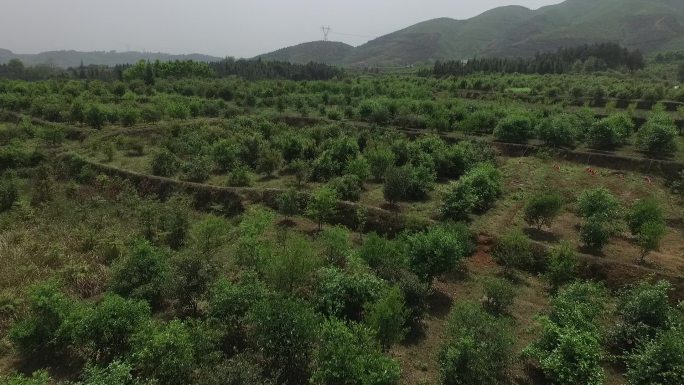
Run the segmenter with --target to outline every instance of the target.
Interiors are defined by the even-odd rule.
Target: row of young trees
[[[458,61],[436,62],[433,68],[433,74],[437,76],[458,76],[481,72],[483,73],[562,74],[572,72],[596,72],[623,67],[631,71],[642,69],[645,64],[643,56],[638,50],[632,51],[613,43],[602,43],[568,48],[562,48],[553,53],[537,53],[533,58],[476,58],[464,61]]]

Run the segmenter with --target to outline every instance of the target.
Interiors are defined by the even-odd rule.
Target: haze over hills
[[[182,60],[207,61],[217,61],[223,58],[199,54],[177,55],[162,53],[140,52],[131,51],[127,52],[106,51],[94,52],[84,52],[69,50],[44,52],[36,54],[16,54],[11,51],[0,48],[0,64],[5,63],[12,59],[19,59],[26,65],[41,65],[46,64],[64,68],[80,66],[81,62],[85,65],[95,64],[102,65],[132,64],[142,60],[159,61]]]
[[[343,60],[328,61],[332,64],[353,65],[406,65],[437,60],[471,58],[477,56],[529,56],[541,51],[555,50],[559,47],[610,41],[619,43],[628,48],[651,52],[684,47],[684,0],[568,0],[562,3],[532,10],[519,6],[499,7],[467,20],[444,18],[429,20],[381,37],[355,48]],[[308,61],[316,56],[316,51],[309,58],[300,47],[309,47],[305,44],[278,51],[281,57],[295,58],[300,62]],[[318,46],[326,45],[321,42]]]
[[[537,52],[552,51],[558,48],[602,42],[615,42],[631,49],[639,49],[646,53],[684,48],[684,0],[567,0],[562,3],[531,10],[521,6],[507,6],[496,8],[466,20],[443,18],[429,20],[383,36],[356,47],[340,42],[317,41],[296,45],[261,55],[256,58],[297,63],[319,62],[349,66],[403,66],[440,60],[459,59],[487,56],[531,56]],[[13,58],[19,58],[27,65],[48,64],[60,67],[75,67],[81,63],[111,65],[137,62],[141,60],[177,60],[216,61],[222,58],[205,55],[173,55],[160,53],[51,51],[33,55],[16,54],[0,48],[0,63],[5,63]]]

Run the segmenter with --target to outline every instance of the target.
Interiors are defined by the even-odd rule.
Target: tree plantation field
[[[399,73],[351,72],[316,64],[304,66],[269,62],[149,63],[114,68],[88,67],[45,80],[0,79],[0,384],[245,385],[581,384],[678,385],[684,383],[684,147],[681,134],[682,102],[675,65],[662,58],[641,68],[587,69],[587,62],[559,74],[443,74],[461,68],[455,65]],[[475,91],[487,93],[487,99],[466,94]]]

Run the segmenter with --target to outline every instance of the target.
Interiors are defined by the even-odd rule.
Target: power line
[[[332,31],[334,32],[330,32],[331,34],[338,35],[355,37],[359,37],[373,39],[376,37],[374,36],[363,35],[357,34],[352,34],[346,33],[336,32]]]
[[[321,29],[324,35],[324,41],[328,41],[328,36],[331,30],[331,27],[329,26],[322,26]]]

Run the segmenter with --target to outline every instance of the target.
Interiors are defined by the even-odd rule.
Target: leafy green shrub
[[[199,156],[190,160],[183,165],[183,171],[182,180],[199,183],[206,182],[210,178],[211,174],[212,165],[211,160],[207,157],[203,156]]]
[[[26,360],[41,359],[54,359],[55,354],[63,351],[70,344],[69,333],[65,333],[64,326],[68,319],[74,314],[76,305],[60,291],[59,287],[55,283],[51,282],[33,288],[30,294],[28,303],[29,313],[26,317],[15,324],[9,332],[10,339],[22,358]]]
[[[483,305],[486,310],[495,315],[506,314],[509,310],[509,309],[513,304],[515,296],[515,292],[513,287],[507,280],[495,278],[487,279],[483,282],[484,296]]]
[[[322,187],[316,190],[312,196],[306,211],[307,215],[314,219],[318,222],[318,227],[321,231],[323,222],[326,221],[331,220],[336,213],[338,197],[336,191],[328,187]]]
[[[669,385],[679,385],[684,377],[684,332],[680,329],[673,328],[660,333],[655,339],[645,342],[630,355],[627,360],[627,384],[632,385],[648,385],[652,384]]]
[[[558,114],[545,120],[541,123],[537,129],[539,138],[543,140],[547,146],[560,147],[575,148],[579,133],[576,126],[577,122],[569,114]]]
[[[673,289],[671,284],[665,280],[654,283],[644,281],[629,287],[620,293],[617,309],[619,320],[611,334],[612,346],[622,352],[630,352],[642,343],[654,339],[658,333],[669,328],[673,321],[674,311],[669,303],[669,294]]]
[[[184,385],[190,383],[191,376],[196,362],[196,348],[192,334],[187,325],[180,321],[175,320],[165,324],[157,322],[150,324],[150,326],[143,329],[134,337],[133,350],[135,370],[143,376],[163,384],[176,385]]]
[[[225,172],[233,169],[238,163],[238,147],[235,142],[227,139],[224,139],[217,142],[212,146],[211,153],[214,162],[219,170]]]
[[[345,263],[351,249],[349,232],[346,228],[339,226],[334,226],[324,230],[319,234],[318,241],[323,249],[323,253],[329,263],[338,266],[343,266]]]
[[[508,369],[513,353],[514,336],[507,322],[503,319],[498,319],[484,311],[478,305],[465,302],[457,302],[453,307],[449,316],[442,346],[439,354],[440,376],[442,385],[497,385],[505,382],[508,377]]]
[[[381,352],[370,331],[364,327],[353,323],[349,325],[335,319],[331,319],[323,324],[319,333],[319,342],[313,358],[313,371],[310,382],[315,385],[393,385],[398,383],[400,376],[400,365]]]
[[[133,126],[137,123],[140,118],[140,113],[138,109],[130,105],[126,105],[120,108],[118,113],[121,124],[125,127],[129,127]]]
[[[639,150],[654,155],[665,156],[673,154],[677,149],[677,144],[678,130],[672,118],[667,113],[656,113],[638,130],[636,141],[636,145]]]
[[[175,175],[179,171],[180,167],[180,163],[176,156],[167,150],[162,150],[154,155],[151,162],[152,172],[154,175],[166,177],[170,177]]]
[[[249,169],[246,166],[240,165],[235,167],[232,172],[228,175],[227,180],[227,185],[231,187],[247,187],[251,185],[251,181]]]
[[[287,218],[300,214],[300,208],[299,197],[297,191],[293,189],[289,189],[277,197],[277,203],[279,212],[283,214]]]
[[[532,136],[532,123],[529,117],[519,114],[512,114],[499,121],[498,124],[494,130],[494,135],[497,140],[514,143],[526,143]]]
[[[382,347],[386,350],[396,343],[401,341],[407,331],[405,327],[408,313],[405,307],[403,294],[399,287],[393,287],[388,289],[382,294],[378,300],[367,305],[365,310],[364,321],[367,326],[374,332]]]
[[[270,258],[261,261],[260,269],[263,273],[266,282],[275,288],[283,292],[294,293],[299,291],[304,288],[311,278],[318,267],[322,264],[319,255],[315,254],[308,241],[302,236],[295,233],[288,234],[283,243],[282,248],[272,251]]]
[[[558,216],[562,209],[562,197],[556,193],[542,193],[534,196],[529,200],[525,208],[524,217],[527,224],[534,225],[541,231],[542,226],[550,226],[554,218]]]
[[[210,287],[217,278],[219,273],[218,267],[218,263],[210,252],[204,253],[183,253],[175,256],[171,261],[171,272],[168,287],[169,296],[175,301],[174,305],[182,313],[197,314],[199,304],[205,297]]]
[[[532,248],[532,243],[526,235],[519,230],[514,230],[505,234],[497,240],[492,252],[492,257],[500,264],[501,264],[508,273],[514,268],[523,269],[523,270],[535,268],[536,262]]]
[[[608,221],[612,221],[618,218],[620,210],[620,204],[610,191],[602,187],[583,191],[578,198],[578,209],[580,216],[584,218],[597,217]]]
[[[323,268],[318,273],[317,282],[315,290],[315,302],[319,310],[326,315],[356,321],[360,321],[364,308],[368,304],[377,300],[382,292],[385,288],[385,283],[373,274],[365,273],[351,273],[347,274],[338,268]]]
[[[457,267],[459,262],[473,252],[473,243],[470,234],[462,226],[455,225],[451,226],[445,226],[433,227],[426,231],[407,236],[405,240],[409,262],[412,271],[427,283],[432,283],[435,277],[453,270]]]
[[[563,242],[557,247],[553,248],[549,254],[545,276],[551,285],[552,291],[555,291],[562,286],[575,280],[577,276],[578,260],[576,255],[569,243]]]
[[[607,245],[611,238],[615,233],[613,226],[604,219],[598,216],[591,216],[581,225],[580,232],[580,237],[584,245],[594,250],[600,250]]]
[[[255,348],[263,354],[267,369],[278,384],[298,384],[306,382],[309,377],[309,365],[313,350],[316,334],[316,330],[319,322],[314,312],[305,303],[292,299],[274,296],[267,297],[253,306],[248,312],[246,320],[249,326],[250,336]]]
[[[116,295],[108,294],[103,300],[93,307],[85,310],[73,332],[76,340],[80,347],[86,350],[86,355],[95,362],[108,363],[118,357],[122,358],[129,353],[131,347],[130,340],[140,327],[150,319],[151,314],[149,305],[143,301],[128,300]]]
[[[48,385],[52,383],[48,372],[44,370],[35,371],[29,378],[21,374],[9,375],[10,376],[0,375],[0,383],[7,385]]]
[[[494,202],[503,192],[502,177],[499,171],[490,163],[484,163],[470,170],[458,181],[451,186],[444,198],[444,202],[440,210],[441,217],[458,221],[468,220],[471,213],[483,213],[493,206]]]
[[[369,177],[371,170],[368,162],[365,157],[359,157],[348,162],[345,168],[345,173],[351,175],[358,177],[362,185]]]
[[[147,383],[139,378],[132,376],[133,368],[130,364],[119,361],[113,361],[105,367],[101,367],[94,365],[88,365],[83,369],[82,380],[73,385],[107,385],[111,384],[124,385],[142,385]]]
[[[124,297],[142,299],[147,301],[153,305],[158,305],[161,301],[163,292],[170,269],[167,257],[159,250],[155,248],[146,241],[137,241],[131,248],[127,256],[118,262],[114,267],[111,282],[112,291]]]
[[[362,183],[358,176],[349,174],[331,180],[328,184],[329,189],[334,190],[339,199],[349,201],[355,202],[360,199],[362,191]]]
[[[494,111],[485,109],[481,109],[467,115],[460,125],[461,130],[466,133],[475,134],[489,134],[494,127],[497,127],[498,117]]]
[[[627,223],[629,228],[633,235],[638,235],[643,225],[648,222],[661,223],[665,223],[663,210],[659,203],[654,199],[644,199],[636,202],[632,207],[627,214]]]
[[[662,240],[666,234],[667,230],[664,222],[649,221],[641,225],[637,237],[637,243],[640,248],[641,254],[640,262],[643,263],[648,253],[659,249]]]
[[[97,130],[103,128],[107,121],[107,113],[102,106],[92,104],[86,108],[84,119],[86,124]]]
[[[395,164],[395,155],[389,148],[383,147],[376,147],[365,152],[364,156],[368,161],[370,172],[376,181],[381,181],[387,173]]]
[[[532,358],[538,361],[541,369],[549,380],[556,384],[563,385],[583,384],[598,385],[602,384],[605,377],[601,364],[602,356],[600,331],[596,320],[604,311],[605,293],[602,287],[589,283],[573,283],[562,289],[553,297],[551,303],[552,308],[551,315],[540,318],[543,328],[540,338],[528,346],[524,352],[524,356]]]
[[[279,169],[282,164],[283,160],[281,152],[276,149],[269,147],[264,147],[260,152],[256,170],[258,172],[270,176]]]
[[[585,135],[588,145],[593,148],[598,149],[611,150],[622,144],[622,140],[620,131],[609,118],[605,118],[599,121],[598,121],[591,125]]]

